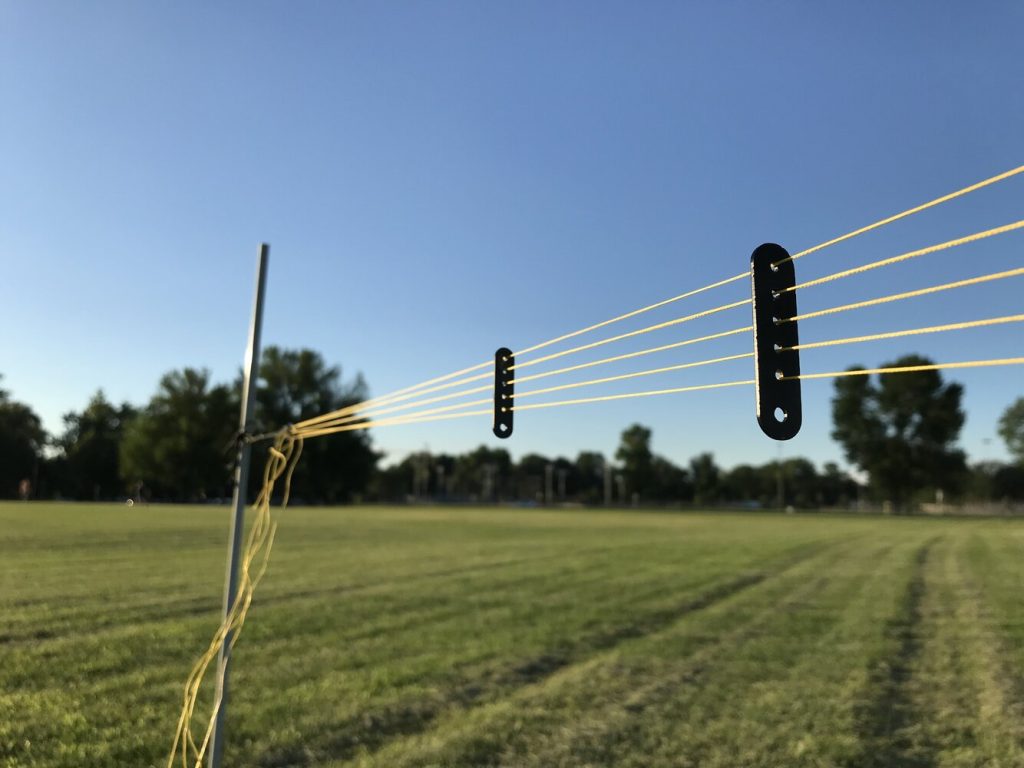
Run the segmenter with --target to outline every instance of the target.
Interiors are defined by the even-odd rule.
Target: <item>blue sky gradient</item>
[[[0,2],[0,275],[0,367],[4,387],[36,408],[52,431],[101,386],[113,400],[146,401],[163,371],[188,365],[210,368],[221,381],[231,379],[242,362],[257,243],[272,244],[265,343],[318,349],[350,375],[361,370],[376,395],[487,359],[498,346],[522,347],[740,272],[758,243],[776,241],[795,251],[1024,162],[1020,3],[289,3],[104,3]],[[570,455],[584,448],[612,452],[622,429],[635,420],[653,427],[655,449],[679,462],[708,449],[724,464],[775,459],[779,448],[755,427],[751,389],[735,389],[521,413],[508,449]],[[801,280],[1024,218],[1024,179],[1019,177],[797,262]],[[803,311],[1020,266],[1024,234],[1014,233],[802,293]],[[1021,278],[805,323],[800,332],[806,341],[1021,312]],[[807,373],[878,364],[912,351],[944,361],[1020,355],[1020,325],[808,352],[801,363]],[[999,414],[1024,388],[1020,367],[947,373],[965,384],[968,420],[961,440],[973,459],[1005,457],[994,428]],[[376,430],[373,439],[393,460],[418,448],[455,452],[495,440],[486,418]],[[823,461],[841,458],[829,435],[831,382],[804,384],[804,430],[781,450]],[[745,361],[574,391],[579,397],[752,377]],[[746,308],[561,361],[577,362],[748,324]],[[750,338],[736,338],[581,373],[579,379],[749,351]],[[607,329],[614,333],[705,309],[749,295],[742,282]]]

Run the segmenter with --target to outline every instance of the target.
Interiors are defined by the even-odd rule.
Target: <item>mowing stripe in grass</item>
[[[465,675],[445,683],[444,692],[414,693],[386,698],[376,706],[365,704],[346,721],[334,723],[335,736],[327,740],[319,738],[306,742],[303,750],[287,748],[270,763],[288,766],[281,755],[290,754],[342,757],[358,748],[371,748],[395,736],[414,733],[426,727],[445,711],[488,701],[544,679],[569,664],[576,663],[599,651],[613,647],[626,639],[656,631],[689,613],[701,610],[763,580],[766,575],[763,571],[700,588],[700,592],[682,600],[676,597],[669,608],[632,616],[630,624],[574,638],[572,644],[563,644],[559,650],[508,663],[500,661],[496,669],[492,663],[470,667]],[[805,547],[800,552],[786,554],[781,569],[810,556]]]
[[[849,764],[861,768],[887,768],[894,765],[923,768],[934,765],[934,756],[930,748],[917,746],[906,731],[917,722],[920,715],[915,711],[908,688],[912,668],[921,649],[920,625],[922,620],[921,608],[925,591],[925,570],[930,552],[937,540],[933,538],[921,545],[914,555],[914,566],[896,613],[887,621],[885,633],[889,641],[885,653],[874,661],[869,677],[867,696],[860,709],[861,750]]]
[[[775,597],[774,609],[763,616],[762,621],[730,636],[719,653],[680,678],[678,671],[651,688],[632,694],[624,707],[609,706],[574,722],[571,732],[530,748],[528,765],[574,765],[643,766],[650,762],[698,766],[730,766],[755,762],[765,765],[793,764],[798,761],[786,741],[799,742],[790,735],[801,727],[803,699],[812,693],[807,683],[826,681],[842,669],[843,658],[828,658],[828,667],[807,679],[807,666],[823,663],[813,658],[820,648],[828,653],[841,634],[839,626],[851,627],[848,610],[880,577],[861,567],[861,554],[843,550],[804,588]],[[873,561],[883,557],[888,545],[879,550],[869,549]],[[745,753],[750,744],[758,744],[756,757]],[[852,559],[858,567],[844,568]]]
[[[466,715],[449,715],[433,732],[389,745],[378,754],[361,758],[357,764],[371,766],[480,765],[526,762],[525,755],[548,738],[563,739],[567,723],[579,718],[583,711],[642,707],[642,702],[667,688],[683,688],[703,676],[713,661],[777,614],[778,600],[793,599],[822,587],[822,579],[811,576],[834,552],[830,550],[791,564],[769,578],[707,606],[705,611],[685,614],[668,626],[622,643],[561,670],[538,684],[532,685]],[[684,662],[681,668],[666,662],[667,658],[679,655]]]

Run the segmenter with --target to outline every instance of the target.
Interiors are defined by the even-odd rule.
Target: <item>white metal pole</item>
[[[240,430],[243,435],[248,431],[259,371],[261,333],[267,269],[269,258],[269,245],[264,243],[259,247],[255,294],[243,374],[240,417]],[[230,532],[223,613],[226,618],[237,596],[238,567],[244,533],[244,522],[251,453],[251,445],[242,439],[239,444],[236,464],[232,505],[233,514]],[[220,700],[209,747],[209,768],[221,768],[225,737],[224,733],[228,700],[228,669],[230,658],[231,633],[227,633],[221,646],[218,660],[216,682],[216,700]]]

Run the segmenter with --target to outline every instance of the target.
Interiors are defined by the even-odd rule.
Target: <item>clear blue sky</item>
[[[319,350],[349,374],[362,370],[375,395],[486,359],[500,346],[522,347],[742,271],[755,245],[776,240],[794,251],[1024,162],[1020,3],[132,3],[0,2],[0,367],[4,387],[35,407],[51,430],[101,386],[112,399],[145,402],[163,371],[188,365],[210,368],[221,381],[233,377],[242,359],[258,241],[273,245],[264,341]],[[708,449],[724,464],[774,459],[778,448],[755,427],[751,391],[745,388],[522,413],[510,442],[493,439],[486,418],[375,431],[375,442],[394,460],[410,450],[460,451],[484,443],[571,456],[581,449],[613,450],[622,429],[636,420],[654,428],[655,450],[679,461]],[[797,263],[802,280],[1024,217],[1024,179],[1018,178]],[[806,310],[1022,265],[1023,234],[1011,234],[802,294]],[[803,324],[804,341],[1022,311],[1020,279]],[[805,372],[878,364],[911,350],[949,361],[1021,354],[1020,325],[805,353]],[[994,430],[999,413],[1024,390],[1021,367],[947,374],[966,385],[964,445],[974,459],[1005,456]],[[807,382],[803,433],[782,450],[825,462],[841,455],[828,436],[830,382]],[[749,362],[575,391],[570,397],[751,377]],[[597,357],[747,324],[745,309],[594,352]],[[608,330],[626,330],[744,297],[742,282]],[[650,356],[613,373],[750,350],[749,338]]]

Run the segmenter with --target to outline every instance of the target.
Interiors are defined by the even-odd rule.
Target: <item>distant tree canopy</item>
[[[505,448],[482,446],[460,455],[416,452],[381,470],[368,431],[350,431],[307,441],[293,480],[293,499],[310,503],[417,500],[484,502],[537,502],[642,505],[845,507],[858,501],[864,489],[835,464],[826,464],[820,472],[810,460],[794,457],[757,466],[719,467],[711,453],[700,453],[682,466],[652,451],[653,430],[634,423],[622,431],[613,459],[594,451],[582,451],[574,458],[528,453],[515,462]],[[62,433],[51,441],[34,412],[0,388],[0,497],[15,497],[27,479],[36,494],[85,499],[107,499],[140,492],[153,499],[189,501],[229,497],[237,438],[241,378],[228,385],[213,382],[207,370],[185,368],[164,374],[151,400],[141,408],[114,404],[98,391],[80,412],[67,412]],[[838,379],[832,404],[835,438],[842,446],[849,461],[867,473],[874,496],[902,507],[940,487],[951,497],[1002,502],[1024,498],[1024,397],[1009,405],[999,422],[999,432],[1017,463],[982,462],[966,470],[964,454],[954,446],[964,420],[961,386],[944,383],[936,371]],[[310,349],[291,350],[270,346],[263,352],[250,428],[252,432],[267,432],[365,400],[368,387],[359,375],[346,382],[339,367],[328,365],[320,354]],[[265,442],[254,447],[249,495],[255,494],[268,448]],[[900,366],[928,364],[927,358],[908,355],[888,365]]]
[[[583,451],[578,454],[574,464],[575,469],[574,480],[574,489],[580,501],[589,504],[597,504],[604,500],[605,475],[610,469],[610,464],[601,453],[590,451]]]
[[[34,485],[38,476],[42,450],[46,440],[46,433],[42,428],[40,419],[29,406],[12,400],[6,390],[0,389],[0,498],[16,498],[19,493],[19,487],[25,479]]]
[[[209,371],[186,368],[163,375],[153,398],[125,428],[120,455],[122,476],[130,486],[140,483],[154,496],[181,501],[194,501],[230,495],[230,464],[234,452],[229,452],[238,422],[238,397],[233,387],[211,384]]]
[[[652,433],[650,429],[639,424],[634,424],[623,431],[615,457],[621,464],[621,471],[627,492],[638,496],[639,501],[680,501],[693,499],[693,491],[688,473],[665,458],[654,454],[651,447]]]
[[[720,472],[711,453],[702,453],[690,460],[690,469],[694,490],[694,501],[699,504],[711,504],[717,502],[722,496],[722,486]]]
[[[408,455],[399,463],[377,471],[371,487],[373,497],[379,500],[396,501],[408,499],[467,500],[484,502],[508,500],[519,497],[518,483],[521,478],[521,469],[516,469],[508,452],[504,449],[481,446],[460,456],[432,455],[426,452],[418,452]]]
[[[721,484],[722,501],[726,503],[754,504],[764,508],[783,507],[810,508],[835,507],[847,507],[858,500],[859,485],[834,463],[825,463],[822,472],[818,472],[812,463],[804,458],[794,457],[778,462],[771,462],[761,466],[739,465],[722,473]]]
[[[164,375],[152,400],[136,414],[126,405],[117,410],[98,395],[82,414],[68,414],[67,431],[62,439],[68,459],[68,474],[75,478],[74,465],[91,461],[105,483],[112,482],[109,444],[123,432],[119,454],[122,486],[131,489],[140,484],[154,497],[184,501],[230,497],[240,404],[241,378],[231,385],[213,384],[207,371],[187,368]],[[306,349],[287,351],[271,345],[263,351],[249,430],[255,433],[274,431],[295,422],[359,402],[366,398],[366,385],[359,376],[350,384],[342,383],[340,368],[328,366],[319,353]],[[342,503],[364,494],[378,459],[366,431],[355,431],[308,442],[291,484],[295,497],[311,502]],[[264,444],[254,447],[250,494],[259,485],[268,447]],[[87,481],[81,480],[71,486],[79,497],[91,493]]]
[[[653,467],[654,455],[650,446],[652,433],[650,429],[639,424],[633,424],[622,432],[619,446],[614,457],[621,463],[621,472],[629,489],[633,492],[649,494],[654,490],[654,471]]]
[[[890,501],[899,508],[905,508],[915,493],[927,489],[956,490],[965,477],[965,455],[954,446],[965,419],[961,409],[962,387],[957,384],[944,384],[938,371],[921,371],[912,373],[884,374],[877,377],[854,376],[837,379],[832,404],[834,427],[832,435],[842,446],[849,461],[869,474],[871,487],[881,499]],[[884,367],[926,365],[932,362],[926,358],[911,354],[888,364]]]
[[[136,416],[136,409],[126,403],[116,407],[106,399],[102,391],[98,391],[81,412],[70,412],[64,415],[64,432],[56,441],[63,463],[62,489],[64,494],[80,500],[109,499],[124,495],[126,489],[121,470],[120,448],[126,427]]]
[[[309,349],[287,350],[272,345],[263,351],[255,397],[256,407],[251,429],[256,433],[272,431],[293,423],[361,402],[368,397],[367,386],[360,375],[348,383],[343,382],[340,367],[327,365],[319,353]],[[364,430],[336,433],[328,438],[307,441],[293,478],[292,489],[296,498],[327,503],[343,503],[364,496],[379,459],[379,454],[372,449],[370,435]],[[268,448],[264,445],[253,452],[254,467],[262,467]],[[250,489],[254,489],[261,480],[260,471],[252,473]],[[236,388],[240,391],[240,380]]]
[[[575,460],[529,452],[514,462],[505,450],[481,446],[465,454],[454,456],[420,451],[405,457],[398,463],[377,471],[370,496],[381,501],[415,500],[480,502],[505,501],[599,504],[605,503],[606,483],[612,505],[629,506],[636,502],[641,506],[720,505],[771,508],[780,504],[804,508],[848,506],[858,501],[859,485],[835,464],[826,464],[822,473],[807,459],[793,458],[760,466],[740,465],[728,471],[718,466],[710,452],[693,457],[687,470],[652,451],[653,431],[636,423],[623,431],[614,463],[598,452],[581,451]]]
[[[1024,500],[1024,463],[1003,464],[995,461],[979,462],[971,467],[969,497],[980,501],[1003,502]]]
[[[1009,452],[1019,464],[1024,465],[1024,397],[1020,397],[1005,410],[998,423],[998,431]]]

